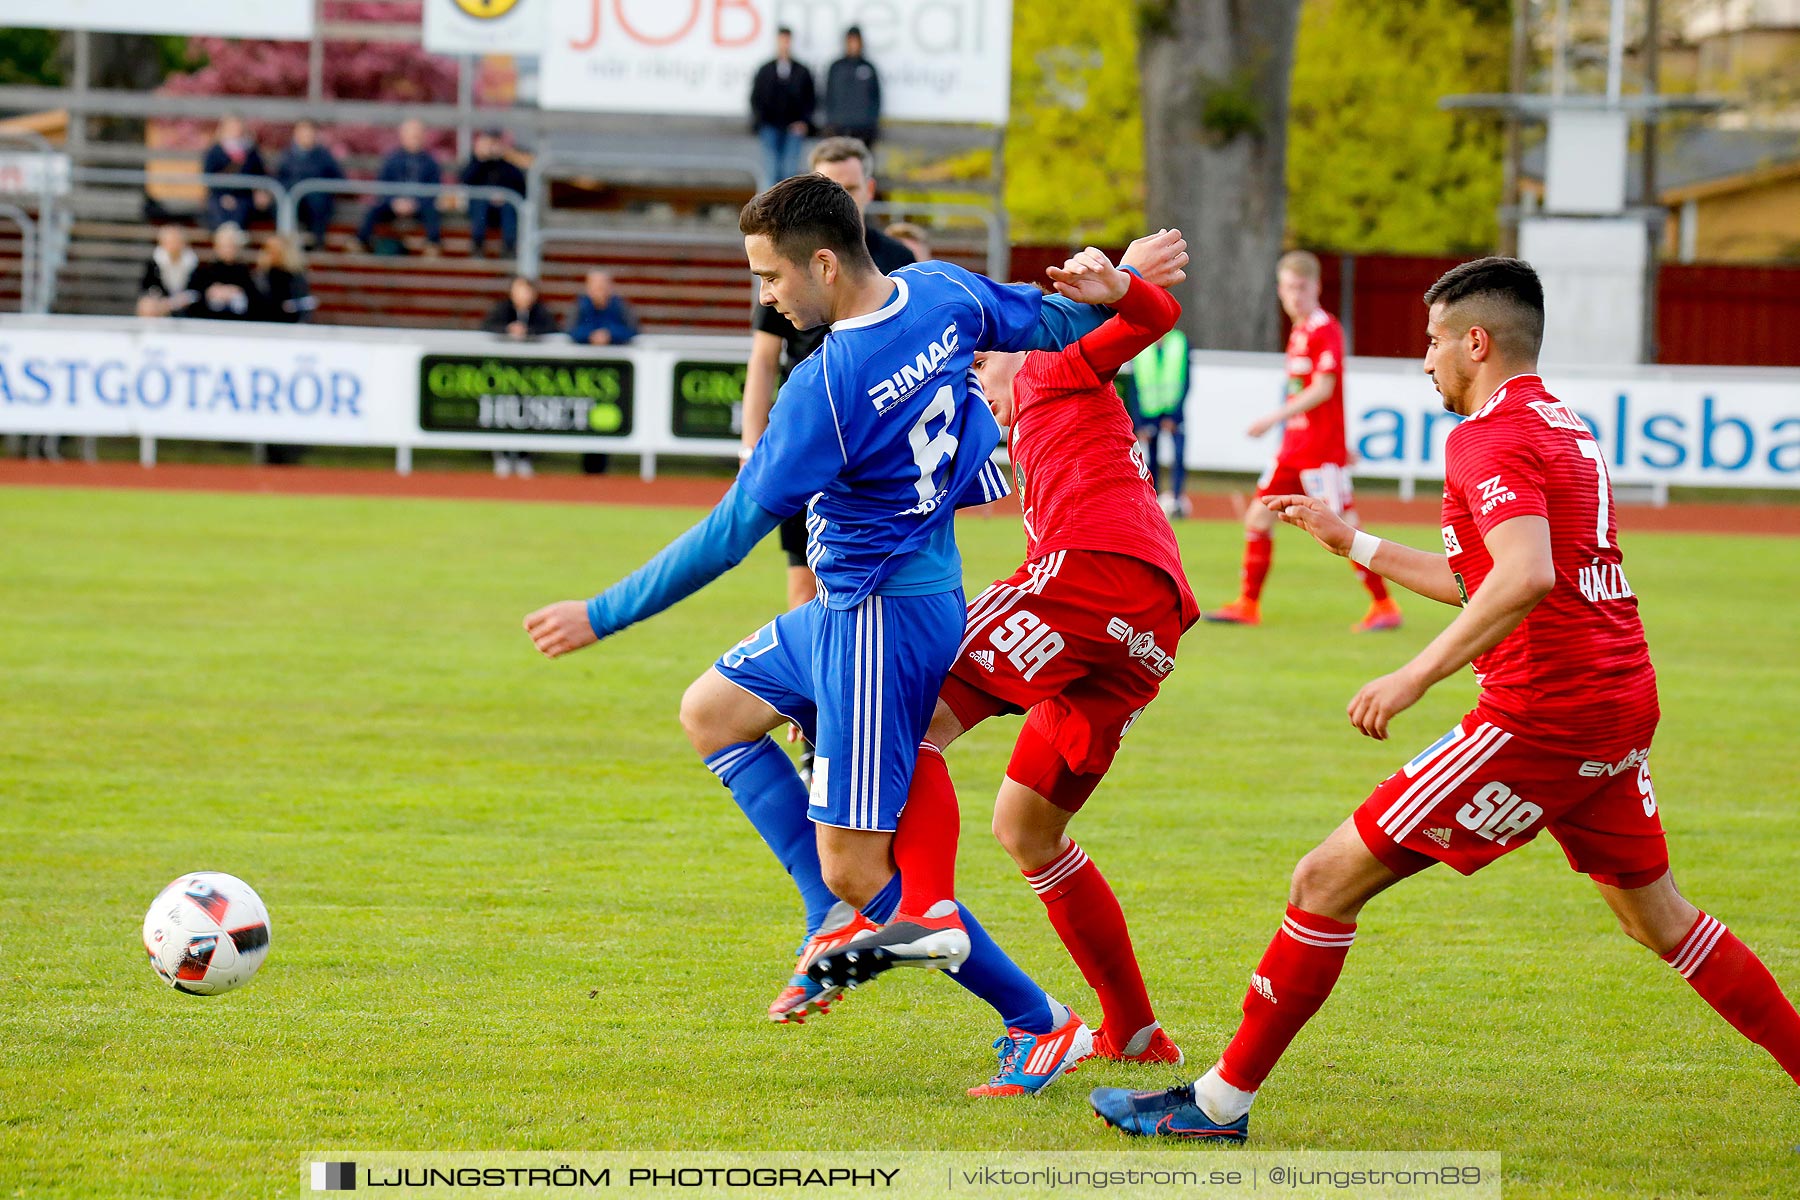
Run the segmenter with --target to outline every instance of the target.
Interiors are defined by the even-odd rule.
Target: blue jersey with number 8
[[[1031,285],[1002,285],[950,264],[929,261],[894,272],[895,294],[879,311],[833,324],[822,346],[798,366],[784,384],[767,429],[739,478],[739,486],[762,507],[781,516],[808,508],[808,558],[828,608],[850,609],[872,594],[927,596],[961,587],[962,566],[953,535],[954,502],[975,490],[1001,435],[971,371],[975,351],[1026,349],[1034,345],[1044,295]]]

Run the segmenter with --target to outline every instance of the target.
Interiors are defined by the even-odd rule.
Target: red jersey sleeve
[[[1343,367],[1343,337],[1341,325],[1335,321],[1326,321],[1308,334],[1308,355],[1313,365],[1313,379],[1322,374],[1341,374]]]
[[[1169,292],[1128,273],[1129,285],[1125,296],[1113,306],[1115,315],[1080,339],[1075,345],[1100,381],[1109,381],[1122,366],[1159,340],[1173,328],[1181,312],[1180,305]]]
[[[1518,516],[1536,516],[1548,519],[1544,466],[1539,450],[1514,426],[1482,420],[1465,421],[1455,432],[1450,448],[1447,474],[1454,490],[1483,537],[1501,523]]]

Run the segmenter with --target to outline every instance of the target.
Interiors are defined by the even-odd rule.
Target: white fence
[[[747,338],[646,336],[621,350],[580,346],[558,337],[522,344],[486,334],[75,317],[0,317],[0,432],[140,437],[152,462],[154,438],[392,447],[404,472],[415,447],[624,453],[641,455],[645,477],[654,475],[657,455],[734,456]],[[1592,424],[1620,485],[1800,487],[1800,371],[1721,368],[1545,368],[1549,387]],[[1350,359],[1346,367],[1347,431],[1360,475],[1401,480],[1441,479],[1445,437],[1455,424],[1415,360]],[[1252,440],[1243,432],[1254,418],[1278,406],[1285,386],[1281,355],[1196,353],[1187,412],[1187,459],[1193,469],[1256,472],[1266,464],[1279,435]]]

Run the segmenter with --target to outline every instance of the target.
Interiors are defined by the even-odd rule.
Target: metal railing
[[[293,234],[292,223],[283,224],[284,211],[291,217],[291,209],[284,208],[288,191],[279,181],[270,176],[223,173],[151,171],[147,168],[75,166],[71,172],[74,182],[135,185],[146,190],[151,186],[201,186],[211,189],[247,190],[268,192],[274,200],[277,230],[285,236]]]
[[[8,202],[0,202],[0,219],[9,219],[19,226],[21,234],[20,313],[47,313],[47,307],[41,305],[41,280],[37,279],[38,225],[24,209]]]
[[[18,147],[41,156],[43,163],[38,173],[37,215],[34,220],[21,205],[6,203],[0,213],[19,224],[22,234],[21,279],[21,312],[47,312],[55,292],[56,272],[60,264],[60,244],[55,237],[63,222],[53,179],[54,165],[58,159],[67,160],[43,135],[27,130],[0,134],[0,148]]]
[[[288,189],[280,202],[286,229],[291,232],[295,227],[299,201],[307,196],[319,194],[442,199],[447,196],[512,204],[520,209],[521,261],[526,233],[525,214],[529,206],[526,197],[510,189],[487,185],[467,185],[459,183],[437,184],[367,180],[318,178],[301,180]]]

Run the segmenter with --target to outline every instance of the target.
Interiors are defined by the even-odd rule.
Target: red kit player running
[[[1800,1082],[1800,1017],[1756,954],[1681,894],[1671,874],[1648,761],[1659,713],[1654,675],[1633,593],[1623,572],[1606,464],[1586,424],[1547,392],[1535,370],[1543,326],[1543,293],[1533,269],[1516,259],[1488,258],[1453,268],[1427,292],[1429,349],[1424,362],[1449,410],[1467,417],[1448,437],[1442,555],[1414,550],[1355,531],[1318,498],[1271,495],[1267,506],[1326,546],[1431,599],[1463,607],[1459,616],[1406,667],[1367,684],[1348,705],[1351,722],[1370,738],[1386,739],[1390,720],[1416,702],[1430,686],[1472,663],[1482,690],[1476,710],[1391,776],[1295,870],[1283,924],[1251,977],[1241,1025],[1216,1066],[1198,1082],[1151,1094],[1097,1088],[1091,1100],[1100,1116],[1130,1133],[1243,1141],[1252,1099],[1284,1050],[1331,993],[1353,941],[1360,909],[1376,894],[1438,861],[1469,875],[1547,831],[1560,843],[1573,870],[1590,875],[1627,934],[1661,956],[1722,1016]]]
[[[1114,268],[1097,250],[1077,255],[1059,281],[1082,275],[1109,291],[1077,298],[1112,303],[1117,315],[1061,352],[979,355],[975,366],[987,401],[1008,433],[1027,541],[1027,559],[1010,578],[994,583],[970,604],[966,632],[921,753],[893,846],[904,890],[894,921],[812,964],[813,976],[860,982],[896,964],[952,968],[967,946],[952,902],[958,821],[956,798],[941,750],[991,715],[1027,713],[996,801],[993,830],[1020,868],[1105,1011],[1094,1052],[1107,1058],[1180,1063],[1181,1053],[1155,1020],[1119,903],[1100,871],[1064,831],[1108,770],[1122,738],[1174,669],[1177,642],[1199,616],[1174,538],[1137,448],[1131,421],[1111,382],[1118,369],[1172,329],[1181,309],[1169,292]],[[1014,1087],[971,1094],[1016,1094]]]
[[[1320,264],[1316,256],[1301,250],[1284,255],[1276,268],[1279,300],[1293,324],[1286,350],[1288,379],[1284,406],[1254,421],[1247,432],[1257,438],[1285,421],[1284,435],[1276,457],[1258,483],[1257,500],[1273,495],[1301,493],[1320,500],[1355,527],[1359,523],[1355,514],[1345,430],[1343,374],[1344,342],[1341,324],[1320,306]],[[1271,565],[1275,518],[1262,503],[1253,503],[1247,511],[1240,598],[1203,615],[1210,622],[1253,625],[1260,624],[1260,596]],[[1359,632],[1399,628],[1403,617],[1379,575],[1360,564],[1352,564],[1371,596],[1371,608],[1354,629]]]

